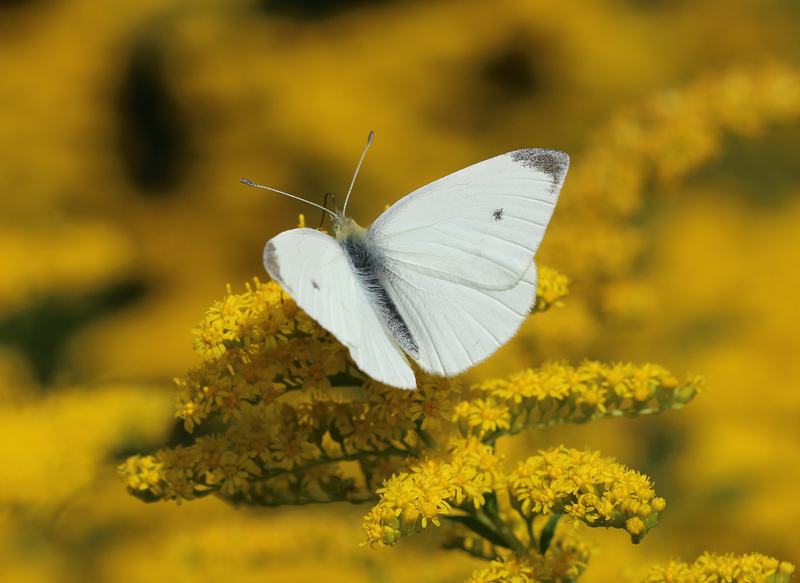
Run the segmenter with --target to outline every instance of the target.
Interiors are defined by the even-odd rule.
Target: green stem
[[[497,515],[491,514],[486,514],[497,532],[507,541],[514,552],[518,554],[524,554],[527,550],[525,545],[517,538],[510,526]]]
[[[481,523],[482,527],[488,529],[499,539],[505,542],[505,546],[518,554],[523,554],[527,552],[527,548],[525,544],[517,538],[512,529],[498,514],[496,508],[496,504],[486,504],[478,510],[468,504],[457,507],[471,516],[476,520]],[[487,501],[490,496],[497,496],[493,491],[487,497]],[[476,530],[476,533],[483,536],[482,533]]]
[[[484,436],[483,442],[487,444],[492,445],[499,437],[513,435],[529,429],[539,429],[546,428],[565,423],[583,423],[600,419],[619,417],[638,417],[646,415],[654,415],[673,408],[672,403],[659,406],[636,410],[617,409],[608,411],[604,413],[599,411],[593,415],[587,416],[582,416],[578,419],[572,419],[572,411],[564,416],[555,416],[549,419],[543,421],[529,422],[522,424],[516,425],[509,429],[499,429]],[[555,408],[556,413],[561,408]]]
[[[312,504],[330,504],[344,502],[348,502],[354,505],[378,501],[380,498],[376,496],[354,499],[347,498],[343,499],[331,499],[327,500],[321,499],[313,499],[306,497],[299,496],[295,498],[283,497],[275,497],[274,502],[265,500],[253,502],[240,499],[236,496],[232,497],[221,495],[220,498],[227,502],[237,506],[246,504],[267,507],[294,506],[302,506]]]
[[[392,447],[379,451],[363,451],[334,458],[327,456],[321,459],[310,462],[302,466],[297,465],[290,470],[276,469],[263,472],[260,476],[252,475],[249,480],[251,483],[262,482],[287,474],[300,473],[328,464],[346,461],[357,461],[363,458],[372,457],[383,457],[396,456],[405,457],[409,455],[408,451]],[[202,498],[217,493],[220,489],[219,485],[208,485],[201,482],[197,484],[203,488],[195,491],[195,498]],[[146,502],[154,502],[162,498],[151,498],[146,496],[143,490],[142,494],[134,493],[137,497]]]
[[[561,518],[562,514],[556,514],[551,516],[541,533],[539,543],[539,551],[543,556],[549,548],[552,541],[553,540],[558,523]]]
[[[530,546],[533,547],[536,541],[535,536],[533,532],[533,515],[527,517],[523,515],[523,518],[526,524],[530,542]]]
[[[426,430],[422,429],[422,423],[419,418],[414,422],[416,426],[416,432],[427,448],[433,451],[440,451],[440,445]]]

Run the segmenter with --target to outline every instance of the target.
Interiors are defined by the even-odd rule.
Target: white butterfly
[[[428,373],[453,377],[487,358],[513,337],[529,313],[536,298],[537,272],[534,257],[550,220],[570,162],[564,152],[545,149],[525,149],[506,153],[463,169],[419,189],[396,202],[366,230],[355,223],[342,212],[333,213],[335,239],[314,229],[301,228],[283,232],[266,243],[263,258],[267,272],[308,314],[346,346],[358,367],[373,379],[398,388],[417,389],[415,375],[406,355]]]

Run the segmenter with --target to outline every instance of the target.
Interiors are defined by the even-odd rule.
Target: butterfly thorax
[[[337,241],[343,248],[356,280],[371,301],[371,305],[375,307],[377,315],[398,345],[414,358],[419,358],[419,348],[417,342],[397,308],[385,285],[385,280],[389,275],[384,258],[378,245],[373,242],[369,230],[361,227],[351,219],[343,216],[334,220],[334,231]]]
[[[343,215],[336,215],[333,220],[333,231],[334,235],[337,239],[342,240],[351,237],[355,237],[362,240],[368,234],[368,230],[360,226],[352,219]]]

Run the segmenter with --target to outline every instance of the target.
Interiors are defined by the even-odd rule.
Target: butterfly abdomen
[[[416,340],[381,280],[381,271],[385,263],[378,249],[370,242],[368,232],[353,225],[337,239],[343,249],[357,281],[371,300],[372,305],[376,306],[379,316],[391,335],[402,349],[415,359],[419,359],[419,348]]]

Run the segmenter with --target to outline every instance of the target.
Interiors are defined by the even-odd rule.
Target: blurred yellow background
[[[254,276],[266,279],[260,252],[268,238],[296,225],[299,212],[314,226],[320,217],[305,204],[237,183],[242,176],[320,203],[325,192],[344,195],[369,130],[377,132],[347,210],[366,226],[391,202],[438,177],[491,156],[523,147],[556,148],[570,153],[573,163],[538,261],[570,275],[573,293],[564,307],[529,319],[518,338],[468,375],[468,381],[509,373],[554,358],[661,363],[680,377],[686,370],[706,375],[709,391],[679,413],[526,434],[499,446],[513,460],[552,444],[592,448],[650,476],[668,505],[660,525],[636,548],[622,532],[586,531],[598,550],[584,576],[590,583],[636,577],[648,566],[676,556],[691,562],[703,552],[758,552],[796,563],[800,560],[800,307],[800,6],[792,0],[615,0],[548,3],[517,1],[197,0],[0,0],[0,581],[463,581],[480,563],[437,547],[441,532],[430,531],[378,552],[358,546],[364,506],[235,510],[215,499],[146,506],[125,493],[114,466],[128,454],[153,450],[174,432],[170,380],[197,364],[189,332],[230,283],[237,292]]]

